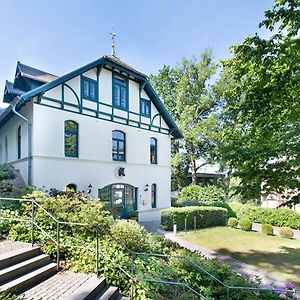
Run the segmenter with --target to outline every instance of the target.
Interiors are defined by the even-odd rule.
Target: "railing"
[[[99,277],[99,254],[102,253],[99,247],[99,233],[102,232],[110,236],[115,242],[122,243],[115,238],[104,228],[97,224],[92,224],[61,221],[57,219],[46,210],[36,201],[32,199],[0,198],[0,205],[2,201],[13,202],[24,202],[31,203],[31,218],[26,220],[26,219],[10,217],[4,217],[0,215],[0,219],[12,221],[26,222],[31,224],[31,245],[34,246],[35,242],[34,235],[35,231],[35,227],[45,234],[52,242],[56,244],[56,256],[57,270],[59,270],[60,254],[62,248],[79,248],[95,252],[96,273]],[[214,280],[226,289],[226,295],[227,299],[230,299],[230,291],[235,290],[261,291],[286,292],[296,294],[295,290],[279,288],[267,288],[232,286],[226,284],[209,272],[185,256],[166,255],[162,254],[141,252],[134,252],[129,249],[126,249],[132,258],[132,266],[134,266],[135,257],[148,257],[152,256],[167,259],[178,259],[186,261],[198,271],[205,274]],[[87,228],[95,228],[96,247],[92,247],[77,245],[72,245],[62,244],[60,236],[61,228],[62,225],[75,226],[81,226]],[[128,277],[131,284],[131,299],[135,299],[135,294],[134,285],[139,282],[152,282],[172,286],[181,287],[192,293],[202,300],[205,300],[204,296],[193,288],[184,283],[171,280],[165,280],[160,278],[144,277],[146,276],[140,277],[136,276],[134,270],[132,270],[131,274],[119,265],[115,264],[113,265]],[[35,219],[35,213],[37,209],[41,209],[48,217],[52,219],[56,226],[56,236],[54,238],[40,226],[37,223]]]

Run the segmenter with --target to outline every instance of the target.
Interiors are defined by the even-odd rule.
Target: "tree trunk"
[[[192,160],[191,170],[192,180],[192,184],[196,185],[197,183],[197,171],[198,169],[196,165],[196,160]]]

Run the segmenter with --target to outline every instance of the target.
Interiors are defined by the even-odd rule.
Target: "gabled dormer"
[[[19,96],[23,94],[25,92],[14,88],[14,84],[12,82],[6,81],[5,84],[4,93],[3,102],[7,103],[11,103],[12,100],[17,96]]]
[[[16,69],[15,77],[14,82],[14,88],[17,89],[27,92],[32,90],[36,88],[57,78],[57,76],[29,66],[21,63],[18,61]]]

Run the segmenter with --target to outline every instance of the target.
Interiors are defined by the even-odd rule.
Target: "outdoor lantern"
[[[88,185],[89,190],[88,191],[89,195],[90,194],[92,190],[92,186],[93,187],[91,183]]]
[[[147,182],[144,189],[144,191],[148,191],[149,186]]]

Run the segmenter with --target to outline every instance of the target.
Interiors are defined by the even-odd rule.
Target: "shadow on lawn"
[[[280,252],[274,253],[256,250],[250,250],[246,252],[240,252],[231,250],[226,248],[222,248],[216,249],[217,252],[223,254],[227,255],[235,259],[257,267],[264,271],[269,272],[275,271],[278,273],[282,273],[289,274],[293,276],[293,282],[300,286],[300,249],[283,246],[280,248]]]

